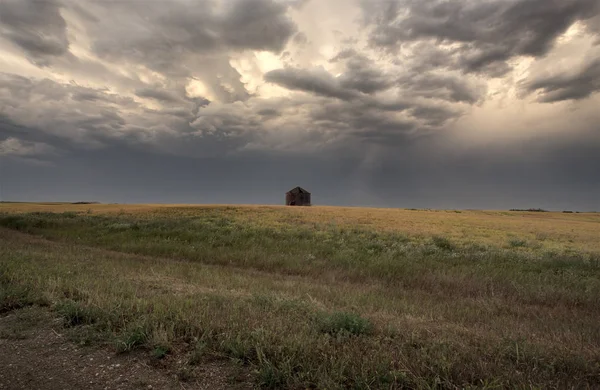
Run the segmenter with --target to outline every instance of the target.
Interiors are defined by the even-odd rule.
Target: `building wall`
[[[311,203],[311,195],[309,194],[296,194],[286,193],[286,205],[290,205],[291,203],[295,201],[295,205],[300,206],[306,205],[310,205]]]

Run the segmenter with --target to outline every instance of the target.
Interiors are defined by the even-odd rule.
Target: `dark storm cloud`
[[[322,96],[336,98],[344,100],[352,100],[360,96],[357,92],[344,88],[340,83],[340,81],[335,78],[328,72],[323,69],[315,69],[309,70],[298,68],[287,68],[283,69],[279,69],[268,72],[264,75],[265,81],[279,85],[288,89],[309,92]]]
[[[226,105],[212,105],[202,98],[189,98],[182,103],[160,109],[148,109],[131,98],[112,94],[107,90],[82,87],[74,84],[62,84],[46,79],[40,80],[0,73],[0,136],[14,139],[5,147],[33,143],[46,144],[58,151],[69,153],[79,149],[108,149],[125,145],[135,148],[144,148],[160,153],[203,156],[224,155],[242,148],[263,133],[263,118],[253,110],[241,103]]]
[[[437,67],[434,62],[430,62],[428,69],[420,67],[420,64],[395,64],[391,61],[392,69],[384,72],[376,62],[352,49],[344,49],[329,61],[337,64],[341,62],[345,64],[345,71],[338,77],[340,88],[353,89],[368,94],[372,94],[398,86],[407,100],[413,100],[417,98],[432,99],[439,99],[454,103],[475,104],[483,98],[486,92],[485,85],[469,78],[451,73],[442,74],[434,72]],[[406,100],[398,109],[406,108]],[[432,59],[440,57],[436,54],[431,56]],[[424,109],[418,111],[425,113]]]
[[[346,63],[346,69],[340,78],[340,85],[344,88],[357,90],[364,93],[369,94],[388,89],[393,85],[393,80],[391,76],[386,74],[380,70],[376,63],[372,60],[364,56],[359,55],[355,55],[349,57]]]
[[[122,110],[140,108],[133,99],[109,93],[105,90],[82,87],[75,84],[62,84],[46,79],[37,80],[13,75],[0,73],[0,116],[6,118],[5,123],[13,123],[14,126],[3,126],[2,130],[14,133],[26,133],[31,141],[51,142],[60,149],[73,145],[96,147],[102,145],[102,138],[120,137],[126,132],[128,123]]]
[[[434,98],[457,102],[473,104],[483,98],[486,88],[483,86],[471,83],[467,79],[454,76],[448,74],[444,75],[429,73],[423,73],[421,74],[414,74],[400,78],[399,83],[405,88],[413,93],[426,98]]]
[[[258,114],[264,117],[277,117],[281,116],[281,113],[276,110],[277,109],[270,108],[267,108],[257,111]]]
[[[359,54],[358,53],[355,49],[351,48],[348,48],[341,51],[335,56],[328,61],[331,62],[336,62],[342,60],[344,60],[355,56]]]
[[[324,101],[314,105],[310,111],[308,122],[322,128],[324,132],[334,133],[340,136],[345,140],[350,142],[354,139],[361,141],[382,142],[390,144],[397,142],[405,142],[407,134],[420,126],[417,121],[406,118],[399,118],[375,106],[365,107],[361,101],[357,101],[349,103],[337,101]]]
[[[373,61],[364,56],[358,55],[353,52],[344,52],[335,56],[335,61],[347,59],[345,72],[336,78],[323,68],[304,69],[300,68],[288,68],[278,69],[268,72],[264,76],[265,81],[279,85],[288,89],[308,92],[327,97],[336,98],[347,101],[359,98],[364,94],[368,95],[389,89],[394,83],[393,77],[379,70]]]
[[[410,0],[400,0],[393,2],[377,3],[377,7],[365,2],[366,21],[376,23],[370,38],[372,46],[391,48],[425,40],[441,43],[458,44],[458,48],[453,49],[452,61],[444,65],[448,67],[457,67],[468,72],[486,72],[498,77],[507,71],[506,61],[513,57],[524,55],[538,57],[545,55],[551,50],[558,36],[564,33],[575,21],[588,21],[600,13],[600,6],[597,0],[505,0],[479,1],[459,0],[450,2],[437,0],[430,1]]]
[[[147,88],[142,88],[135,91],[135,94],[140,97],[147,98],[155,99],[159,101],[171,103],[176,102],[181,102],[181,98],[173,93],[165,90],[157,89],[146,87]]]
[[[226,1],[220,7],[212,0],[190,1],[186,0],[152,1],[142,4],[138,1],[52,0],[1,0],[0,5],[0,44],[4,40],[21,49],[32,62],[77,79],[91,81],[98,85],[116,85],[124,90],[138,90],[142,96],[171,104],[179,98],[184,98],[180,88],[191,78],[200,78],[217,100],[230,102],[247,100],[252,94],[247,91],[241,75],[230,63],[231,55],[249,50],[264,50],[276,53],[281,51],[298,30],[287,14],[288,7],[301,7],[300,1],[283,2],[270,0],[238,0]],[[148,81],[138,70],[150,69],[172,82],[157,89],[152,85],[145,85]],[[82,42],[91,55],[82,56],[76,51],[71,52],[72,46]],[[69,25],[69,34],[74,37],[74,42],[69,42],[67,35],[67,24],[61,12],[78,21]],[[94,95],[82,93],[78,99],[96,99]],[[135,71],[121,71],[132,66],[139,66]],[[94,55],[103,61],[96,61]]]
[[[409,207],[532,207],[599,208],[597,171],[600,140],[593,134],[600,120],[584,99],[599,90],[600,69],[593,50],[586,53],[587,65],[566,73],[554,72],[552,61],[540,65],[521,86],[508,76],[497,83],[508,89],[516,86],[546,102],[571,99],[577,112],[559,111],[556,117],[535,116],[544,106],[527,101],[527,114],[502,117],[503,104],[515,113],[512,95],[486,104],[489,77],[508,75],[512,58],[524,55],[540,58],[551,52],[557,38],[578,20],[587,34],[600,33],[598,0],[429,0],[365,1],[366,30],[357,29],[336,7],[347,3],[298,0],[173,0],[163,1],[37,0],[0,0],[0,46],[12,50],[7,61],[0,60],[1,69],[24,74],[41,74],[62,82],[0,73],[0,151],[3,189],[10,188],[9,198],[25,200],[90,200],[133,202],[280,203],[285,190],[299,184],[313,191],[315,203]],[[10,65],[17,50],[43,69]],[[278,96],[279,89],[263,86],[261,80],[296,92]],[[322,13],[312,26],[306,16],[328,7],[331,13]],[[470,143],[480,132],[491,140]],[[261,69],[272,68],[277,60],[282,68],[263,74]],[[559,127],[565,125],[568,135],[558,139]],[[325,55],[332,47],[340,51],[330,59]],[[254,188],[240,198],[239,188]],[[304,31],[299,31],[291,17],[297,18]],[[570,121],[553,123],[561,114]],[[269,51],[265,57],[252,51]],[[314,67],[329,59],[322,69]],[[56,166],[35,165],[42,161]]]
[[[530,82],[525,85],[525,90],[530,93],[535,92],[540,92],[539,101],[548,103],[566,100],[575,100],[587,98],[600,90],[600,57],[584,67],[578,72],[538,78]]]
[[[0,139],[0,157],[5,156],[5,157],[30,158],[34,158],[37,162],[42,157],[48,157],[54,154],[55,152],[54,148],[46,144],[37,142],[26,141],[13,137],[9,137],[4,140]]]
[[[0,112],[0,140],[5,140],[11,138],[19,140],[21,142],[39,144],[53,145],[54,151],[63,150],[69,142],[62,138],[46,133],[41,130],[34,127],[26,126],[15,122]]]
[[[179,58],[187,53],[202,53],[225,49],[244,50],[248,49],[280,52],[290,38],[297,30],[295,25],[286,14],[287,6],[272,0],[236,0],[225,2],[224,9],[218,10],[212,1],[189,2],[177,0],[166,3],[160,2],[147,2],[142,8],[136,1],[95,3],[107,7],[98,9],[98,14],[105,18],[95,27],[112,26],[115,30],[99,38],[93,46],[98,54],[114,57],[127,57],[134,61],[153,63],[152,56],[157,63],[165,62],[162,66],[168,66],[167,61]],[[122,11],[124,15],[114,15],[114,11]]]
[[[463,115],[463,110],[446,103],[419,100],[418,97],[431,97],[432,91],[425,94],[415,88],[398,92],[394,98],[373,95],[373,93],[401,84],[375,70],[371,74],[368,62],[362,69],[369,69],[370,76],[365,77],[361,85],[354,85],[352,81],[360,81],[360,77],[354,78],[357,70],[352,70],[338,77],[334,77],[323,69],[306,70],[295,68],[288,68],[271,71],[265,75],[265,80],[292,90],[307,92],[322,99],[305,102],[303,108],[309,112],[308,117],[296,118],[299,123],[318,128],[320,133],[349,140],[349,137],[375,143],[404,143],[408,135],[442,128],[446,123]],[[447,84],[456,86],[453,97],[468,95],[467,90],[460,90],[458,81],[453,83],[443,79],[438,81],[437,89]],[[438,91],[438,97],[444,98],[444,93]],[[414,88],[420,81],[412,81]]]
[[[427,125],[436,127],[441,126],[451,119],[455,119],[461,116],[462,112],[458,110],[454,110],[448,107],[431,105],[427,106],[422,104],[421,106],[417,106],[411,109],[411,113],[415,118],[419,118]]]
[[[49,57],[64,55],[69,50],[69,43],[66,32],[66,23],[60,12],[60,5],[57,1],[51,0],[38,1],[34,0],[2,0],[0,4],[0,37],[4,37],[25,51],[30,60],[40,65],[47,65]]]
[[[20,164],[14,160],[2,160],[3,200],[98,200],[103,202],[154,203],[237,203],[282,204],[286,190],[300,184],[312,191],[315,205],[353,205],[416,208],[488,208],[499,209],[537,207],[556,210],[600,210],[597,196],[600,192],[595,168],[600,162],[596,144],[582,143],[544,144],[538,140],[527,143],[523,148],[536,151],[534,158],[527,154],[517,154],[509,160],[502,151],[483,147],[458,154],[441,151],[427,139],[397,145],[392,151],[376,150],[372,153],[379,157],[370,163],[366,149],[356,155],[341,151],[327,154],[311,153],[292,157],[287,153],[250,153],[222,158],[190,158],[179,155],[163,155],[122,145],[103,150],[75,151],[71,154],[57,156],[53,161],[59,168]],[[239,188],[252,188],[240,197]]]
[[[224,16],[218,18],[219,26],[223,40],[227,46],[238,49],[266,50],[280,53],[289,39],[296,31],[296,27],[286,14],[287,5],[270,0],[237,0],[227,3],[229,7]]]
[[[166,2],[146,2],[143,7],[136,1],[93,3],[99,22],[86,24],[88,34],[95,37],[91,48],[97,55],[106,60],[141,64],[170,78],[198,77],[211,88],[221,101],[247,100],[251,96],[246,90],[239,73],[229,62],[231,53],[249,50],[264,50],[279,53],[298,30],[286,13],[289,5],[271,0],[235,0],[225,2],[222,8],[217,8],[212,1],[192,2],[177,0]]]

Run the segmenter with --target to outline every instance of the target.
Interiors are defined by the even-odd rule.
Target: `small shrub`
[[[130,351],[137,347],[144,345],[148,339],[148,332],[144,327],[138,326],[131,329],[125,333],[117,343],[117,352],[125,352]]]
[[[242,339],[239,335],[236,337],[227,339],[222,343],[222,347],[225,353],[229,356],[242,362],[248,362],[253,357],[255,352],[250,343]]]
[[[258,371],[258,383],[261,388],[274,389],[278,389],[285,388],[288,380],[293,374],[289,368],[289,364],[282,363],[283,369],[280,367],[267,360],[261,360]]]
[[[27,221],[23,217],[16,215],[3,215],[0,219],[0,226],[16,230],[23,230],[28,227]]]
[[[27,338],[27,336],[22,332],[21,332],[16,329],[0,329],[0,340],[22,340]]]
[[[103,329],[102,325],[97,324],[93,325],[86,325],[69,328],[66,334],[67,338],[72,342],[82,346],[89,346],[101,343],[111,339],[112,335],[113,334]]]
[[[451,251],[455,249],[455,248],[454,244],[447,239],[447,238],[439,236],[434,236],[432,239],[433,244],[437,247],[443,250]]]
[[[180,382],[188,382],[192,380],[194,376],[192,368],[185,366],[183,366],[178,369],[176,374],[177,378]]]
[[[509,245],[514,248],[525,247],[527,246],[527,242],[523,240],[519,239],[512,239],[509,241]]]
[[[205,355],[207,351],[208,347],[207,343],[200,341],[198,342],[197,342],[192,352],[191,353],[188,361],[190,365],[196,365],[200,363]]]
[[[337,312],[332,314],[320,316],[318,319],[318,327],[321,332],[334,335],[338,334],[365,335],[372,334],[373,330],[373,324],[367,319],[363,318],[356,314],[343,312]]]
[[[6,313],[15,310],[30,306],[37,305],[43,306],[47,304],[47,302],[34,294],[32,291],[26,288],[18,286],[8,286],[0,285],[0,314]]]
[[[97,318],[95,314],[92,309],[81,305],[75,302],[69,301],[64,301],[66,302],[61,302],[56,305],[55,309],[63,319],[65,327],[72,327],[80,325],[88,325],[92,324],[96,322]]]
[[[158,359],[162,359],[163,358],[170,352],[170,348],[168,346],[158,345],[160,346],[156,346],[153,351],[153,356]]]
[[[107,226],[108,229],[114,231],[121,231],[130,230],[133,226],[134,225],[130,223],[126,223],[120,222],[118,223],[114,223]]]

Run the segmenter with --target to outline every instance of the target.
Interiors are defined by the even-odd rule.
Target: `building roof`
[[[302,194],[300,193],[309,194],[311,193],[302,188],[298,186],[298,187],[293,188],[292,190],[288,191],[288,193],[297,194]]]

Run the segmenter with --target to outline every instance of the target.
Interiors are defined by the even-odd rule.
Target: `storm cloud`
[[[42,200],[86,198],[103,201],[190,202],[228,203],[247,202],[249,195],[239,196],[239,186],[252,187],[252,203],[276,203],[289,186],[301,185],[313,191],[316,203],[411,207],[528,207],[600,209],[600,184],[592,167],[600,165],[600,113],[600,3],[596,0],[528,0],[450,1],[393,0],[382,2],[359,0],[170,0],[166,1],[2,0],[0,4],[0,174],[3,199]]]
[[[67,25],[60,12],[60,4],[54,0],[37,1],[33,0],[3,0],[0,4],[0,33],[6,38],[21,48],[31,60],[41,65],[47,65],[47,57],[63,55],[68,52],[69,44],[66,31]]]
[[[595,0],[499,0],[476,2],[468,0],[440,1],[397,0],[390,2],[375,2],[374,16],[370,16],[368,20],[375,20],[376,25],[369,38],[372,45],[389,48],[398,48],[407,43],[424,41],[453,46],[448,50],[451,61],[445,66],[458,68],[467,72],[486,72],[494,76],[500,76],[507,72],[509,68],[507,61],[517,56],[529,56],[538,57],[546,54],[553,48],[558,37],[576,22],[589,22],[600,13],[600,4]]]
[[[525,86],[526,90],[530,92],[540,92],[540,101],[545,102],[556,102],[564,100],[577,100],[587,98],[597,91],[600,91],[600,57],[591,63],[573,71],[561,73],[551,76],[537,78]]]

